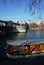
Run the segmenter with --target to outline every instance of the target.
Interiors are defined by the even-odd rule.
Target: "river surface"
[[[43,62],[44,64],[44,57],[39,57],[35,59],[36,58],[32,59],[34,58],[30,59],[31,58],[25,59],[18,59],[12,60],[14,59],[9,59],[5,58],[4,53],[4,47],[6,43],[6,41],[13,40],[39,40],[43,39],[44,41],[44,30],[37,30],[33,31],[35,30],[31,31],[29,30],[25,33],[19,33],[7,34],[2,34],[4,35],[0,34],[0,65],[28,65],[26,64],[31,65],[37,65],[35,64],[39,65],[37,64],[42,65]],[[41,62],[41,60],[42,60],[42,61]]]
[[[16,33],[4,35],[0,35],[0,42],[2,38],[4,41],[7,40],[24,40],[25,39],[26,40],[30,39],[28,40],[39,39],[44,39],[44,30],[37,30],[33,31],[35,30],[31,31],[29,30],[25,33]]]

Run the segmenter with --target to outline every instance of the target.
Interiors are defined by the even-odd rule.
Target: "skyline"
[[[30,13],[28,6],[27,8],[27,4],[29,3],[29,0],[22,0],[22,3],[21,1],[19,5],[17,1],[15,3],[11,3],[10,0],[6,0],[6,2],[7,3],[3,4],[3,0],[0,0],[0,20],[17,20],[21,21],[22,20],[27,20],[25,21],[29,20],[36,21],[44,20],[44,10],[42,10],[38,13],[37,14],[37,9],[35,8],[36,13],[33,15],[31,15],[31,11]],[[41,7],[42,8],[44,8],[44,2],[42,2]],[[38,15],[41,14],[42,18],[38,19]],[[43,0],[43,1],[44,1],[44,0]]]

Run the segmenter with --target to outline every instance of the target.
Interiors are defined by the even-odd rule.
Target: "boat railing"
[[[37,44],[44,43],[44,39],[39,39],[35,40],[27,40],[20,45],[26,45]]]

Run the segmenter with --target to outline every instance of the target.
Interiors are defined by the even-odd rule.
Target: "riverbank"
[[[31,30],[44,30],[44,28],[28,28]]]

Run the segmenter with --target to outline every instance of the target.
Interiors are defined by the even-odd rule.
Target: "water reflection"
[[[3,40],[19,40],[26,39],[24,40],[31,39],[44,39],[44,30],[40,30],[32,31],[30,30],[26,33],[17,33],[5,35],[1,37],[0,38],[0,42]]]
[[[8,35],[6,37],[7,40],[19,40],[20,38],[20,40],[24,38],[26,35],[26,33],[16,33]]]

